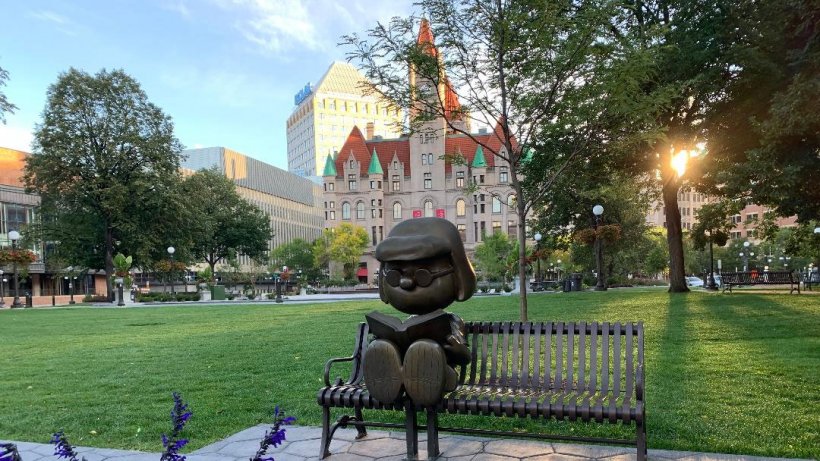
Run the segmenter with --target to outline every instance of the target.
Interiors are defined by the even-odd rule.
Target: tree
[[[484,237],[479,245],[476,246],[475,251],[476,268],[486,280],[506,282],[509,268],[508,261],[513,250],[513,245],[508,236],[500,232],[494,232],[492,235]],[[526,281],[522,281],[522,286],[525,282]]]
[[[364,228],[347,223],[343,223],[334,229],[324,229],[322,236],[314,244],[314,257],[319,267],[327,267],[332,262],[337,262],[342,266],[344,279],[348,280],[353,279],[358,262],[369,242],[369,236]]]
[[[191,252],[194,258],[206,261],[214,274],[216,264],[226,258],[240,254],[256,259],[263,257],[268,251],[269,242],[272,237],[269,219],[264,213],[237,193],[234,182],[215,169],[203,169],[186,178],[181,186],[188,207],[195,215],[191,233]]]
[[[644,178],[657,178],[665,211],[669,257],[670,292],[686,292],[683,235],[677,197],[680,189],[699,177],[703,162],[689,162],[699,151],[698,146],[707,140],[704,119],[712,106],[725,97],[725,89],[732,72],[729,62],[729,54],[732,44],[741,38],[747,29],[742,22],[750,2],[731,3],[720,0],[693,2],[682,0],[659,1],[639,0],[625,3],[619,15],[613,17],[613,34],[618,46],[617,58],[621,65],[638,67],[639,71],[631,70],[634,80],[623,80],[629,83],[627,90],[607,99],[612,103],[635,108],[631,129],[622,133],[623,145],[630,147],[611,157],[613,168]]]
[[[301,271],[303,280],[315,280],[319,278],[320,274],[314,261],[313,245],[305,240],[297,238],[285,244],[279,246],[274,249],[271,255],[271,260],[274,267],[279,269],[283,266],[288,266],[291,272],[296,272]]]
[[[707,119],[709,157],[714,167],[708,170],[702,184],[707,192],[729,198],[745,197],[756,203],[771,207],[781,216],[797,215],[800,222],[820,219],[820,161],[820,114],[817,110],[817,102],[820,98],[820,37],[817,31],[820,13],[817,0],[785,0],[776,2],[746,2],[749,6],[744,16],[750,25],[743,28],[743,40],[738,40],[733,48],[729,68],[735,70],[729,81],[726,98],[714,106]]]
[[[109,296],[114,295],[110,278],[113,273],[113,254],[116,241],[123,245],[117,249],[132,254],[139,253],[135,236],[140,233],[151,234],[151,230],[164,224],[157,209],[150,208],[152,204],[163,201],[163,191],[177,179],[182,147],[173,134],[173,122],[159,108],[150,102],[138,82],[121,70],[101,71],[94,76],[72,68],[59,76],[57,82],[49,87],[43,116],[35,131],[34,154],[27,158],[24,179],[27,190],[41,195],[44,225],[41,233],[47,241],[60,241],[62,246],[73,246],[65,251],[78,259],[76,265],[105,268]]]
[[[609,26],[607,12],[614,3],[605,0],[583,4],[570,0],[551,2],[528,0],[489,3],[478,0],[423,0],[419,3],[433,32],[417,38],[414,32],[418,18],[395,18],[387,25],[379,24],[368,32],[371,42],[355,36],[346,36],[343,43],[353,48],[348,57],[359,62],[372,85],[372,92],[403,108],[410,115],[410,132],[438,136],[446,132],[468,136],[484,150],[510,166],[510,183],[516,194],[516,211],[518,215],[518,272],[521,280],[526,280],[526,222],[533,205],[550,191],[556,179],[562,175],[567,167],[580,159],[588,146],[596,142],[597,118],[601,112],[590,92],[597,79],[596,66],[606,55],[606,44],[599,39]],[[566,143],[563,150],[543,150],[538,158],[541,168],[536,187],[524,190],[525,160],[544,146],[541,140],[551,131],[544,126],[559,127],[573,143]],[[470,121],[496,127],[490,142],[483,142],[469,130]],[[526,286],[522,286],[520,301],[520,319],[527,320]],[[455,154],[450,152],[445,160],[457,161]],[[411,73],[409,91],[407,80],[408,65]]]
[[[7,112],[13,114],[15,109],[18,109],[15,105],[9,102],[5,94],[0,90],[0,121],[4,124],[6,123],[5,114]],[[0,88],[6,85],[6,81],[8,80],[8,72],[0,66]]]

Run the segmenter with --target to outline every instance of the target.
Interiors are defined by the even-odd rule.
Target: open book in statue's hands
[[[403,353],[413,342],[419,339],[430,339],[443,345],[448,343],[448,337],[452,335],[451,316],[440,308],[430,313],[411,317],[403,322],[398,318],[375,311],[365,315],[371,333],[378,339],[384,339],[394,342]]]

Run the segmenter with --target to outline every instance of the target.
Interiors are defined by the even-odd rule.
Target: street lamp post
[[[743,269],[744,272],[748,271],[748,261],[749,253],[748,249],[751,243],[747,241],[743,243],[744,250],[740,255],[743,259],[744,264]]]
[[[0,308],[1,308],[5,307],[4,296],[4,287],[6,280],[3,276],[4,272],[1,268],[0,270]]]
[[[282,295],[281,282],[280,284],[281,279],[281,275],[278,271],[274,273],[275,279],[275,289],[276,293],[275,300],[276,303],[281,303],[283,302]]]
[[[536,274],[536,289],[540,287],[541,280],[540,263],[540,256],[539,252],[540,248],[540,242],[543,236],[539,233],[536,233],[533,237],[536,243],[536,248],[535,253],[537,265]]]
[[[170,264],[171,282],[172,294],[175,299],[175,281],[173,277],[175,272],[174,257],[175,249],[172,245],[167,248],[167,251],[170,257]]]
[[[563,260],[559,259],[557,261],[557,267],[556,265],[557,272],[556,277],[557,275],[557,279],[560,283],[561,278],[560,274],[561,270],[561,265],[562,261]]]
[[[714,277],[714,269],[713,246],[712,231],[706,231],[709,238],[710,270],[706,289],[712,291],[717,291],[717,288]]]
[[[77,276],[73,276],[73,277],[69,284],[70,299],[69,304],[71,305],[75,304],[74,297],[73,299],[74,291],[74,287],[76,287],[77,280]]]
[[[19,295],[19,279],[16,259],[13,263],[13,271],[14,289],[15,287],[13,301],[10,308],[18,308],[23,306],[20,300]],[[15,230],[13,230],[8,233],[9,240],[10,238],[12,245],[12,251],[16,253],[16,244],[20,237],[20,233]]]
[[[594,291],[606,291],[607,289],[604,276],[603,267],[603,241],[597,234],[597,230],[601,223],[601,219],[604,209],[600,204],[593,206],[593,213],[595,217],[595,228],[596,232],[595,243],[596,264],[597,272],[597,283]]]

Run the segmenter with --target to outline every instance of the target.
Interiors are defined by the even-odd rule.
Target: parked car
[[[701,278],[693,276],[687,276],[686,279],[687,285],[691,287],[703,287],[704,285],[703,281]]]

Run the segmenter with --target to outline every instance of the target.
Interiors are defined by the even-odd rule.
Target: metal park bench
[[[790,294],[796,290],[800,295],[800,276],[793,271],[758,272],[754,271],[747,271],[745,272],[725,272],[721,273],[723,288],[723,292],[728,290],[731,294],[733,286],[772,285],[790,285]]]
[[[351,425],[357,428],[359,438],[366,436],[366,426],[405,428],[407,440],[407,459],[416,459],[418,452],[418,438],[417,411],[427,411],[427,448],[430,459],[438,457],[438,431],[590,442],[637,446],[637,460],[645,461],[647,452],[644,389],[644,336],[643,323],[553,322],[475,322],[465,324],[472,357],[471,364],[461,368],[458,388],[444,395],[435,408],[418,407],[404,395],[394,402],[381,402],[370,396],[363,379],[362,358],[368,343],[368,326],[364,322],[359,326],[353,356],[328,360],[324,374],[325,386],[318,392],[317,399],[323,410],[323,421],[320,458],[330,456],[329,447],[336,428]],[[636,439],[630,440],[528,433],[438,426],[439,413],[479,415],[503,418],[519,417],[540,420],[554,419],[592,423],[618,423],[636,426]],[[393,410],[406,412],[405,424],[366,421],[362,410]],[[338,362],[352,362],[352,373],[346,381],[340,378],[331,384],[330,373],[332,365]],[[331,426],[331,408],[351,408],[355,416],[343,415]]]

